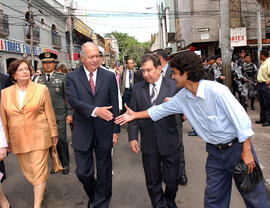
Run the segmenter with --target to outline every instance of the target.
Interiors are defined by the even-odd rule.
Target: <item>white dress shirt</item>
[[[5,132],[2,124],[2,120],[0,118],[0,148],[8,147],[8,145],[6,139]]]
[[[161,86],[162,80],[162,76],[160,76],[158,80],[154,83],[156,88],[156,92],[158,96]],[[149,83],[149,89],[150,95],[151,95],[153,87],[153,86],[154,85]]]
[[[92,71],[93,75],[92,77],[94,84],[95,87],[96,85],[96,79],[97,75],[97,71],[96,69],[93,73]],[[82,66],[84,67],[84,70],[86,74],[88,81],[90,81],[90,73],[92,73],[88,71],[85,67],[86,66]]]
[[[127,70],[129,69],[125,69],[126,73],[126,77],[125,88],[129,89],[130,87],[130,83],[132,80],[132,75],[133,77],[132,70],[133,69]],[[129,80],[129,72],[131,72],[131,80]]]
[[[96,71],[92,72],[93,74],[92,79],[94,83],[94,86],[96,86],[97,71],[99,69],[95,70]],[[92,73],[88,71],[85,67],[84,65],[83,67],[85,72],[88,80],[89,82],[89,86],[90,84],[90,73]],[[96,116],[95,112],[97,108],[96,106],[92,112],[91,116],[93,117],[97,117],[97,114]]]
[[[18,89],[18,95],[20,107],[22,107],[25,95],[26,95],[26,91],[23,91]]]

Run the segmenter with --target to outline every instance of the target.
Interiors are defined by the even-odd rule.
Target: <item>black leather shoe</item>
[[[88,204],[87,208],[94,208],[94,204],[92,200],[88,200]]]
[[[50,174],[55,174],[54,170],[52,168],[50,171]]]
[[[69,168],[67,167],[63,169],[62,174],[67,175],[69,172]]]
[[[188,136],[197,136],[197,133],[194,131],[190,131],[188,134]]]
[[[256,120],[255,123],[258,124],[263,124],[265,122],[261,120]]]
[[[267,127],[265,126],[270,126],[270,122],[266,121],[268,122],[264,122],[262,126]]]
[[[180,178],[179,183],[181,185],[186,185],[188,181],[188,179],[186,175],[182,175]]]

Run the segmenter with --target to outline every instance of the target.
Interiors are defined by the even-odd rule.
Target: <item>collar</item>
[[[199,98],[205,99],[205,92],[206,82],[204,80],[200,80],[198,86],[197,92],[196,93],[196,97],[201,97]],[[194,99],[195,99],[193,95],[190,91],[186,89],[186,93],[187,97]]]
[[[157,89],[160,89],[162,81],[162,74],[160,74],[160,76],[158,80],[154,83],[156,85]]]
[[[91,75],[88,74],[92,73],[86,69],[84,65],[83,64],[83,68],[84,70],[87,75],[87,77]],[[97,72],[97,68],[93,73],[92,71],[93,75],[94,76]]]
[[[54,72],[53,70],[51,73],[45,73],[47,78],[47,74],[49,74],[51,77]]]
[[[168,66],[168,62],[163,68],[162,66],[162,72],[167,70]]]

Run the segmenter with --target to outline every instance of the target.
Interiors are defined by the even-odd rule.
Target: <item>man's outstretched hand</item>
[[[115,118],[115,123],[120,125],[124,125],[124,124],[133,120],[137,117],[135,117],[135,112],[133,111],[125,104],[126,112],[123,114]]]
[[[113,119],[113,114],[108,110],[112,109],[112,106],[107,106],[109,107],[97,107],[95,113],[97,116],[107,121],[109,121]]]

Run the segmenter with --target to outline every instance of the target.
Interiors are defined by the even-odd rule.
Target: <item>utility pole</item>
[[[257,36],[258,50],[258,54],[257,52],[258,58],[258,68],[260,65],[260,52],[262,49],[262,40],[261,25],[261,6],[257,3],[256,7],[257,6],[256,12],[257,16]]]
[[[73,43],[72,25],[72,10],[73,0],[71,0],[70,4],[68,8],[68,15],[70,23],[69,26],[69,33],[70,41],[69,39],[70,43],[70,48],[71,64],[71,68],[73,69],[75,68],[74,61]]]
[[[178,50],[178,44],[180,41],[180,34],[179,19],[179,14],[178,16],[179,11],[178,4],[178,0],[174,0],[174,6],[175,10],[174,8],[175,18],[175,33],[176,39],[175,37],[176,47],[176,53]]]
[[[230,51],[231,47],[230,40],[230,1],[226,0],[220,0],[220,38],[219,42],[221,50],[222,60],[222,69],[225,76],[225,84],[230,90],[232,86],[231,69],[231,55]]]
[[[28,3],[28,8],[30,16],[30,21],[29,19],[30,23],[30,41],[31,57],[31,63],[34,68],[34,51],[33,36],[33,29],[34,19],[31,9],[31,0],[29,0]]]

